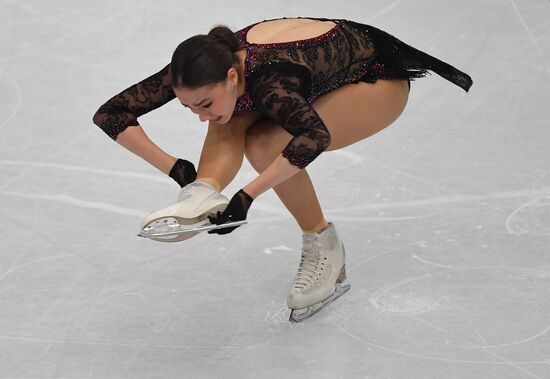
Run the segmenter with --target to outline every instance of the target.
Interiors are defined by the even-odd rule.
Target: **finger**
[[[241,226],[237,226],[235,227],[231,227],[219,229],[216,229],[208,231],[209,234],[216,234],[223,235],[231,233],[232,231]]]
[[[219,211],[214,215],[212,215],[208,216],[208,218],[212,224],[220,225],[226,222],[224,215]]]

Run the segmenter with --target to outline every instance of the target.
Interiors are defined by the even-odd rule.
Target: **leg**
[[[346,280],[345,264],[345,248],[332,223],[321,229],[314,229],[315,233],[308,232],[305,226],[307,221],[314,225],[316,219],[321,223],[325,223],[312,185],[305,170],[274,188],[280,198],[304,229],[301,261],[292,287],[288,295],[287,304],[291,310],[290,321],[298,322],[308,318],[344,294],[351,286],[342,284]],[[375,134],[389,125],[402,113],[408,98],[408,85],[405,81],[393,82],[381,80],[374,84],[363,83],[345,86],[318,99],[313,105],[331,133],[331,143],[328,149],[335,150],[351,144]],[[277,125],[261,123],[252,128],[248,133],[246,150],[248,158],[256,169],[261,172],[273,161],[292,137]]]
[[[306,170],[304,169],[284,182],[275,187],[274,190],[280,199],[293,216],[303,231],[308,231],[312,232],[320,230],[327,225],[311,180]],[[246,151],[247,158],[255,170],[260,173],[267,168],[292,137],[292,136],[268,119],[262,119],[249,129],[247,136]],[[296,196],[296,188],[300,188],[300,196]]]
[[[246,112],[235,116],[225,125],[219,125],[215,123],[209,123],[208,130],[203,146],[198,167],[197,180],[209,183],[215,187],[220,191],[224,189],[234,178],[241,166],[244,154],[246,134],[248,128],[261,117],[257,112]]]
[[[408,99],[408,85],[406,81],[392,81],[380,80],[373,84],[363,83],[346,85],[319,98],[313,105],[331,133],[332,141],[328,150],[336,150],[366,138],[380,131],[391,124],[403,111]],[[313,186],[306,170],[304,170],[274,188],[276,193],[304,231],[318,231],[327,226]],[[258,172],[262,172],[275,158],[289,142],[292,136],[271,121],[262,120],[248,130],[246,145],[246,157]]]
[[[259,118],[258,113],[248,112],[236,116],[226,125],[220,125],[210,122],[201,155],[196,181],[187,185],[181,190],[177,201],[147,216],[142,224],[142,236],[165,242],[177,242],[190,238],[198,233],[185,232],[185,228],[190,229],[192,225],[203,223],[209,214],[213,214],[226,208],[229,200],[219,192],[230,183],[240,168],[243,158],[247,128]]]

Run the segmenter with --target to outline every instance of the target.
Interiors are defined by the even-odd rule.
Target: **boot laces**
[[[321,260],[320,247],[316,240],[316,236],[312,235],[303,235],[303,243],[301,259],[294,285],[294,288],[299,289],[305,289],[313,284],[318,275],[317,269]]]

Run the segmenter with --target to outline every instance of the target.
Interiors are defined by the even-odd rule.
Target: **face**
[[[233,113],[237,98],[237,93],[238,75],[234,69],[230,69],[226,80],[220,83],[208,85],[192,89],[190,88],[173,88],[176,95],[180,102],[194,113],[198,115],[201,122],[210,121],[220,124],[225,124],[230,120]]]

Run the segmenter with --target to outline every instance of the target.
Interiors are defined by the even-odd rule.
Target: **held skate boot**
[[[299,322],[310,317],[337,299],[349,290],[352,286],[341,284],[346,280],[345,265],[345,253],[344,246],[337,234],[333,224],[329,223],[328,227],[319,233],[304,233],[301,262],[296,275],[294,284],[291,289],[286,303],[291,310],[290,322]]]
[[[223,211],[227,206],[230,201],[213,186],[208,183],[199,181],[195,181],[183,187],[178,197],[178,201],[168,206],[149,215],[142,223],[140,236],[163,242],[176,242],[185,240],[198,234],[201,230],[186,233],[186,229],[192,229],[211,224],[207,217],[214,214],[218,211]]]

